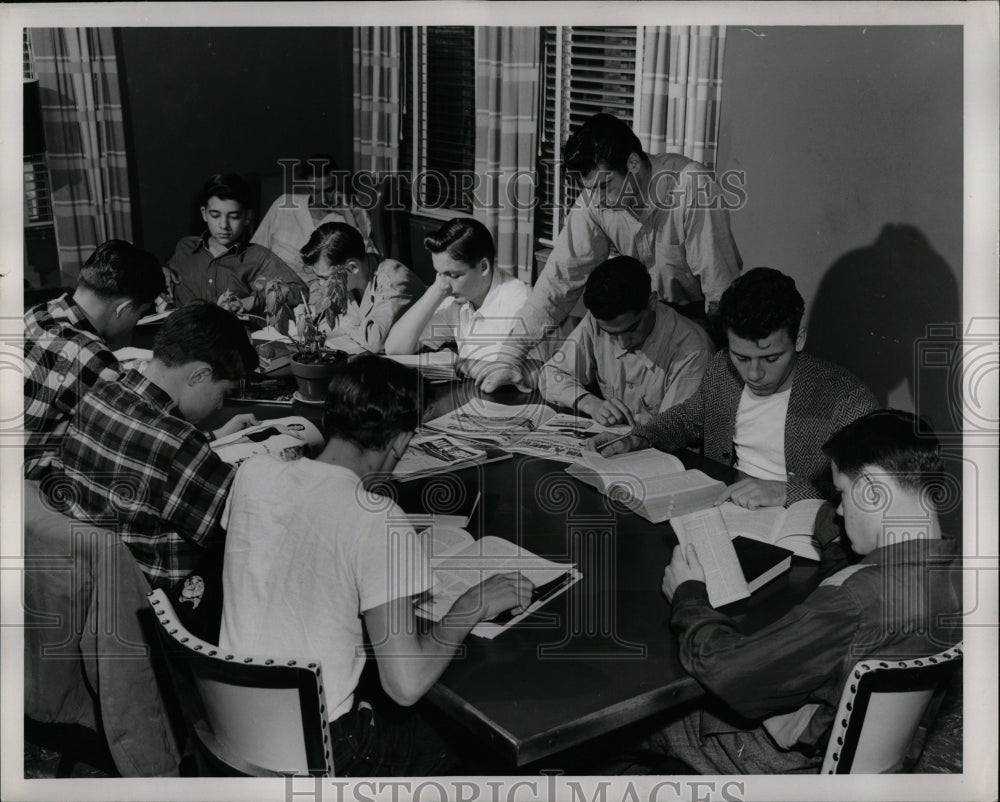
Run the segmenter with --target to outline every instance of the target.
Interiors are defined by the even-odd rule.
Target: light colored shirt
[[[654,291],[664,300],[680,305],[703,301],[706,306],[716,303],[738,274],[743,264],[729,226],[729,213],[715,202],[721,191],[704,166],[679,154],[650,155],[655,187],[661,196],[659,204],[650,203],[638,217],[630,209],[602,207],[585,191],[579,195],[521,314],[529,335],[540,338],[545,328],[562,322],[572,312],[592,270],[615,254],[634,256],[650,270]]]
[[[791,387],[783,391],[762,397],[756,396],[744,385],[735,420],[733,443],[736,455],[736,468],[750,476],[768,480],[787,481],[784,441],[785,425],[791,391]]]
[[[557,353],[542,367],[538,387],[546,401],[570,408],[596,384],[602,397],[620,399],[640,419],[684,401],[696,391],[715,348],[705,330],[663,304],[656,304],[653,328],[643,344],[633,352],[629,352],[614,343],[611,336],[602,331],[589,311]]]
[[[273,202],[251,238],[251,242],[269,249],[308,284],[315,283],[317,277],[304,271],[300,250],[308,241],[313,231],[320,225],[327,222],[344,222],[358,229],[365,241],[367,252],[379,253],[371,239],[372,225],[367,211],[347,206],[319,210],[310,208],[308,195],[283,194]],[[314,211],[321,213],[314,216]]]
[[[491,286],[481,306],[476,310],[470,302],[459,303],[452,297],[446,298],[439,306],[421,334],[419,344],[436,349],[448,342],[456,342],[459,359],[472,359],[491,362],[496,359],[509,335],[523,329],[517,315],[530,294],[527,286],[507,271],[495,268]]]
[[[250,459],[240,466],[223,517],[227,532],[223,574],[223,604],[220,647],[251,654],[278,658],[317,659],[322,663],[324,689],[331,721],[349,711],[365,661],[361,614],[382,605],[429,590],[432,585],[422,544],[402,510],[389,499],[362,491],[359,477],[348,469],[306,459],[286,463],[267,455]]]
[[[359,300],[349,293],[347,308],[332,333],[346,336],[366,350],[377,353],[383,350],[385,339],[394,323],[425,292],[425,286],[415,273],[398,261],[389,259],[380,263]]]

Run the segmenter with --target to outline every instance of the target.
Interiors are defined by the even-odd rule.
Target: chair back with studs
[[[156,589],[147,596],[158,625],[157,630],[174,672],[185,672],[176,684],[194,686],[196,694],[179,693],[184,715],[201,747],[209,753],[211,766],[220,773],[252,776],[291,775],[333,776],[330,739],[320,661],[263,657],[235,653],[203,641],[184,629],[164,590]]]
[[[905,660],[884,660],[877,658],[857,662],[844,688],[821,770],[823,774],[851,773],[855,774],[907,772],[912,769],[922,750],[927,728],[936,715],[948,680],[961,661],[963,650],[961,641],[954,646],[928,657]]]

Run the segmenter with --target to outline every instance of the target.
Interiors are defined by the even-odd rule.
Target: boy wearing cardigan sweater
[[[829,498],[833,492],[828,459],[822,452],[822,444],[841,427],[878,408],[874,395],[857,377],[838,365],[802,353],[806,334],[801,324],[805,304],[792,279],[776,270],[760,267],[739,276],[722,296],[719,309],[729,347],[714,356],[695,395],[636,427],[632,436],[600,448],[615,435],[600,435],[591,442],[605,456],[652,446],[666,452],[701,443],[704,456],[737,468],[744,477],[726,489],[718,502],[728,500],[745,507],[784,506],[805,498]]]

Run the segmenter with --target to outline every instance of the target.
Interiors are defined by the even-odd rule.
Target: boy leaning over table
[[[705,456],[735,468],[746,476],[727,488],[720,498],[751,509],[767,506],[785,506],[801,499],[832,497],[828,460],[820,447],[836,430],[878,407],[874,395],[858,378],[840,366],[803,352],[807,333],[801,324],[805,306],[792,278],[768,267],[758,267],[739,276],[723,294],[718,309],[729,347],[713,356],[697,391],[689,399],[637,425],[630,437],[610,443],[617,436],[611,433],[598,434],[589,444],[605,456],[651,447],[667,451],[701,444]]]
[[[224,516],[227,533],[223,573],[223,606],[220,647],[250,653],[321,660],[326,700],[330,711],[333,761],[338,776],[395,776],[455,773],[457,767],[446,745],[414,711],[385,710],[389,700],[365,699],[358,685],[365,663],[363,628],[368,630],[382,687],[391,701],[403,706],[413,706],[437,680],[473,626],[506,610],[529,604],[532,585],[516,573],[493,576],[465,592],[441,621],[420,631],[415,616],[414,599],[431,588],[421,540],[400,508],[374,489],[390,473],[404,452],[424,411],[417,371],[371,354],[360,354],[340,366],[331,383],[322,421],[327,442],[317,458],[283,462],[266,455],[246,461],[238,471]]]
[[[557,353],[544,364],[539,377],[539,390],[547,402],[578,410],[606,426],[640,420],[684,401],[695,392],[715,349],[706,330],[659,301],[652,289],[649,273],[643,264],[630,256],[619,256],[601,263],[588,278],[583,297],[588,312]]]
[[[820,575],[826,577],[815,591],[778,621],[749,636],[742,634],[736,621],[709,606],[704,572],[692,547],[676,548],[664,573],[663,592],[671,602],[671,628],[678,635],[681,665],[712,695],[710,704],[648,736],[616,767],[625,774],[679,769],[671,760],[679,760],[698,774],[743,774],[816,772],[821,764],[843,687],[856,662],[864,659],[901,660],[932,655],[960,640],[961,628],[945,623],[961,614],[961,542],[943,535],[930,490],[943,473],[937,438],[911,413],[887,410],[870,413],[839,430],[822,446],[832,462],[833,480],[840,497],[836,512],[828,505],[818,515],[815,536],[822,549]],[[846,554],[841,545],[842,526],[850,546]]]
[[[26,479],[42,479],[59,447],[59,440],[80,399],[100,380],[117,380],[121,370],[113,350],[130,344],[135,325],[152,307],[165,285],[159,263],[153,255],[124,240],[109,240],[99,246],[83,265],[74,292],[33,307],[24,314],[24,424],[27,435],[24,470]]]
[[[57,470],[40,487],[60,511],[73,518],[112,529],[126,543],[152,587],[168,588],[200,566],[205,559],[220,551],[224,535],[218,523],[234,471],[211,450],[210,441],[257,423],[253,414],[238,415],[214,432],[200,432],[194,425],[222,406],[225,394],[239,386],[240,381],[257,367],[258,357],[238,317],[214,304],[199,303],[173,312],[154,339],[152,358],[143,371],[129,370],[117,381],[100,382],[81,400],[62,441]]]

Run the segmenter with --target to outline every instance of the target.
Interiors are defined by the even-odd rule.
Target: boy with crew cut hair
[[[172,292],[174,302],[178,308],[199,300],[218,303],[233,313],[258,312],[264,308],[263,292],[254,285],[259,280],[278,280],[286,283],[291,294],[298,299],[307,291],[305,283],[280,259],[267,248],[249,241],[249,231],[252,203],[249,185],[237,174],[215,174],[209,178],[202,189],[200,212],[207,229],[203,234],[180,239],[166,267],[173,287]]]
[[[27,433],[24,470],[26,478],[39,479],[47,471],[69,419],[84,394],[100,380],[115,380],[121,372],[113,350],[129,343],[138,320],[150,310],[165,286],[161,268],[153,255],[126,241],[110,240],[99,246],[83,265],[72,297],[65,295],[25,311],[24,370],[24,422]]]
[[[222,648],[281,656],[305,656],[322,661],[325,697],[331,720],[332,759],[338,776],[427,775],[454,772],[455,767],[446,747],[417,715],[385,717],[378,699],[363,700],[358,684],[365,661],[363,626],[368,630],[383,690],[399,705],[412,706],[434,684],[474,624],[530,602],[531,585],[517,573],[492,576],[461,596],[441,621],[428,627],[417,626],[413,600],[431,587],[422,541],[401,509],[372,489],[393,470],[422,418],[425,395],[417,371],[372,354],[360,354],[341,365],[331,382],[322,424],[328,440],[318,457],[285,463],[265,455],[241,464],[225,512],[227,535],[223,574],[223,615],[219,641]]]
[[[577,409],[605,426],[642,420],[687,399],[695,392],[715,349],[706,331],[661,302],[652,291],[649,273],[637,259],[621,255],[600,264],[587,280],[583,300],[588,312],[560,349],[543,367],[539,379],[539,390],[548,402]]]
[[[821,764],[843,688],[856,661],[870,659],[891,661],[927,657],[961,640],[961,615],[961,541],[943,535],[930,487],[941,479],[943,468],[936,437],[912,413],[890,410],[869,413],[835,432],[822,447],[832,462],[834,481],[841,497],[835,512],[827,505],[819,513],[814,534],[822,549],[820,586],[778,621],[750,635],[743,634],[735,620],[713,609],[707,600],[704,572],[693,549],[676,547],[664,574],[663,591],[671,603],[671,628],[679,637],[679,657],[684,668],[722,704],[684,716],[643,740],[636,759],[649,766],[668,754],[699,774],[814,773]],[[839,545],[843,533],[856,557],[851,563]]]
[[[829,462],[820,448],[829,436],[843,426],[878,407],[874,395],[857,377],[838,365],[802,353],[807,333],[801,325],[805,304],[792,278],[770,268],[758,267],[739,276],[723,295],[719,309],[729,347],[714,356],[695,395],[637,426],[631,436],[600,451],[606,456],[651,446],[666,452],[701,443],[705,456],[736,468],[747,476],[725,489],[718,503],[728,499],[751,510],[763,506],[786,506],[800,499],[830,497]],[[607,433],[596,436],[590,444],[598,449],[615,436]]]
[[[99,383],[79,404],[61,445],[60,459],[63,475],[42,483],[42,492],[65,502],[58,505],[68,516],[114,529],[131,550],[139,566],[153,587],[168,587],[194,570],[207,551],[220,548],[224,537],[218,522],[234,471],[211,450],[210,441],[257,423],[253,414],[238,415],[214,432],[202,433],[194,425],[222,406],[224,396],[257,367],[258,357],[240,321],[231,313],[213,304],[199,303],[176,311],[167,319],[154,341],[153,356],[143,373],[131,369],[119,381]]]

